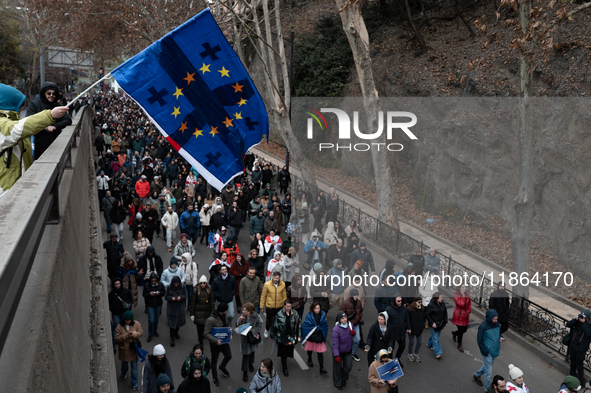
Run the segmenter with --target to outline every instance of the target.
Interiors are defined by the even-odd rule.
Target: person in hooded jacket
[[[381,270],[379,274],[380,282],[382,282],[384,278],[386,278],[389,276],[394,276],[396,272],[395,270],[396,266],[395,265],[395,261],[389,258],[386,262],[385,267]]]
[[[110,218],[113,224],[112,228],[114,229],[119,241],[123,240],[123,223],[127,216],[127,211],[123,206],[120,200],[116,200],[114,204],[112,209],[110,212]]]
[[[390,391],[396,386],[397,379],[386,381],[381,378],[378,372],[378,368],[388,363],[392,360],[391,355],[385,350],[383,349],[375,354],[375,358],[372,361],[369,366],[368,375],[368,380],[370,384],[370,393],[386,393]],[[397,389],[393,391],[397,391]]]
[[[215,296],[208,284],[205,275],[202,275],[199,280],[198,286],[194,291],[189,312],[192,320],[195,324],[197,328],[199,342],[203,347],[204,343],[204,330],[207,319],[215,309]]]
[[[256,274],[263,284],[266,280],[266,263],[264,258],[260,256],[258,250],[251,247],[251,249],[249,253],[249,257],[248,261],[249,267],[254,267],[256,270]],[[264,253],[264,246],[263,251]]]
[[[582,387],[582,386],[578,378],[577,378],[573,376],[569,375],[567,376],[566,376],[563,382],[560,387],[560,391],[557,393],[573,393],[581,391]]]
[[[489,309],[493,309],[497,312],[498,316],[498,321],[501,327],[501,334],[508,330],[509,326],[510,300],[507,292],[502,282],[499,282],[496,290],[491,293],[489,300]]]
[[[273,363],[271,359],[267,358],[261,361],[261,365],[250,384],[248,393],[281,393],[282,389],[280,379],[276,369],[273,367]]]
[[[189,374],[185,380],[181,383],[177,390],[177,393],[210,393],[211,389],[209,381],[203,374],[202,368],[200,364],[195,363],[191,367]]]
[[[377,321],[371,326],[367,338],[367,344],[364,350],[369,353],[367,357],[369,366],[375,359],[375,355],[381,350],[386,350],[391,355],[394,344],[393,328],[388,323],[388,312],[382,312],[378,314]]]
[[[174,385],[171,364],[170,366],[170,362],[166,356],[166,352],[164,346],[158,343],[154,348],[152,354],[148,355],[142,371],[142,393],[156,393],[160,392],[159,387],[161,378],[167,377],[171,392],[174,388]]]
[[[117,272],[117,277],[121,279],[122,284],[124,288],[128,289],[132,292],[133,298],[133,306],[136,307],[138,302],[138,287],[140,279],[138,276],[138,271],[136,263],[132,256],[128,252],[124,252],[123,256],[123,260]]]
[[[169,268],[165,269],[162,273],[161,280],[162,284],[167,288],[171,285],[172,279],[176,276],[180,277],[182,283],[185,281],[185,274],[183,270],[178,267],[177,258],[171,258]]]
[[[151,273],[155,272],[159,278],[162,276],[163,268],[163,262],[160,256],[156,254],[154,246],[147,246],[145,255],[139,258],[138,263],[138,273],[141,278],[147,281],[151,278]]]
[[[136,348],[143,334],[143,331],[139,322],[134,319],[133,313],[129,310],[128,310],[123,313],[120,324],[115,329],[115,342],[119,344],[119,359],[121,362],[121,378],[126,379],[129,367],[131,364],[131,385],[134,390],[139,390],[137,382],[138,378],[138,367],[137,369],[138,358]]]
[[[201,368],[203,377],[205,377],[210,374],[211,368],[211,361],[204,353],[202,344],[195,344],[191,353],[188,354],[186,358],[181,367],[181,377],[186,378],[190,375],[190,371],[193,365],[198,364]]]
[[[186,233],[181,234],[180,239],[174,249],[173,256],[177,259],[178,263],[182,261],[182,255],[185,253],[190,253],[192,257],[195,257],[195,250],[194,245]]]
[[[421,297],[416,297],[407,308],[409,317],[411,331],[409,334],[409,344],[407,357],[413,362],[422,362],[419,353],[422,343],[422,336],[426,320],[426,311],[423,305]],[[414,344],[416,338],[416,347]]]
[[[338,310],[336,316],[336,323],[332,330],[332,342],[333,364],[333,382],[335,387],[339,390],[343,390],[343,386],[346,386],[347,382],[352,366],[352,350],[354,343],[354,338],[356,334],[354,327],[348,320],[346,313],[344,311]]]
[[[39,94],[31,102],[27,108],[26,117],[36,114],[45,110],[49,110],[61,106],[59,102],[61,91],[55,83],[49,81],[42,84]],[[62,117],[58,118],[54,124],[48,126],[43,130],[35,135],[35,159],[38,159],[58,136],[64,128],[72,124],[72,120],[67,111]]]
[[[485,389],[491,384],[492,369],[494,362],[500,353],[500,344],[505,341],[501,333],[501,328],[498,322],[498,315],[496,311],[490,308],[486,313],[486,319],[480,325],[478,329],[477,340],[483,361],[483,365],[478,371],[473,374],[473,378],[479,386],[484,386]],[[484,374],[484,385],[480,379]]]
[[[165,298],[167,302],[167,320],[170,330],[170,343],[173,348],[175,345],[175,339],[181,339],[178,333],[180,328],[185,324],[186,300],[187,299],[186,290],[179,277],[175,276],[172,280],[171,285],[167,288]]]
[[[227,265],[221,265],[219,270],[220,274],[213,280],[212,287],[217,303],[224,303],[228,305],[228,310],[227,317],[230,325],[231,324],[235,313],[233,300],[238,288],[235,278],[229,274]]]
[[[122,315],[126,310],[130,310],[133,304],[133,297],[130,290],[123,287],[120,278],[115,278],[112,283],[113,290],[108,294],[109,310],[112,314],[112,321],[111,325],[112,329],[113,344],[114,346],[114,334],[116,326],[121,322]]]
[[[185,278],[184,283],[186,287],[187,293],[187,299],[192,299],[193,295],[194,289],[198,284],[198,268],[197,263],[193,261],[190,253],[183,253],[182,256],[182,260],[178,267],[185,273]],[[190,305],[187,305],[187,309],[189,309]]]
[[[148,315],[149,336],[148,334],[147,342],[151,341],[153,336],[159,337],[158,328],[159,319],[163,303],[162,299],[165,295],[166,291],[164,285],[159,280],[159,278],[156,272],[151,272],[148,282],[144,285],[143,294]]]

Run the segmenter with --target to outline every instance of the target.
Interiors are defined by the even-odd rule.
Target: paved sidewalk
[[[419,241],[423,241],[428,247],[437,249],[441,253],[447,256],[451,255],[454,260],[476,272],[485,273],[488,278],[492,270],[494,277],[494,282],[500,281],[500,274],[504,271],[506,287],[512,289],[508,283],[509,277],[509,271],[450,242],[416,225],[401,219],[399,223],[401,232]],[[577,307],[577,304],[562,296],[548,290],[541,290],[531,286],[529,300],[567,319],[575,318],[584,306]],[[374,217],[378,216],[377,207],[329,183],[317,176],[318,187],[328,193],[333,186],[338,190],[339,197],[351,205]],[[279,165],[283,165],[284,161],[260,149],[254,148],[255,154]],[[290,172],[301,177],[300,170],[290,162]],[[549,272],[549,284],[555,283],[556,277]]]

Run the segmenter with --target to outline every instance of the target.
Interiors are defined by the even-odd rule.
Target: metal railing
[[[567,331],[566,324],[569,320],[528,299],[517,295],[513,291],[507,290],[511,303],[509,319],[510,326],[520,333],[534,340],[560,355],[566,356],[568,347],[562,344],[562,337]],[[424,253],[429,249],[428,245],[405,234],[361,210],[361,208],[352,206],[339,197],[339,206],[338,219],[343,226],[355,219],[364,237],[401,258],[407,259],[413,254],[415,249],[420,248]],[[496,289],[496,285],[485,276],[471,294],[472,301],[480,307],[487,309],[491,293]],[[481,276],[483,272],[477,272],[454,260],[451,255],[447,256],[437,252],[441,262],[441,267],[447,267],[446,273],[452,276],[465,274]],[[307,185],[313,194],[317,195],[319,190],[314,186],[308,184],[297,175],[291,174],[291,190],[295,190],[300,185],[304,190]],[[591,372],[591,353],[587,352],[585,363],[585,369]]]
[[[59,186],[65,170],[71,167],[72,148],[76,147],[84,119],[90,114],[89,107],[82,107],[74,120],[74,124],[64,129],[59,136],[46,151],[27,171],[11,189],[0,198],[0,286],[3,294],[0,298],[0,353],[2,352],[39,246],[46,226],[58,223],[60,215],[59,206]]]

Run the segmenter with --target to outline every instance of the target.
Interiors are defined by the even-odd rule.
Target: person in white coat
[[[296,251],[294,247],[290,247],[287,254],[281,256],[281,260],[282,258],[284,268],[285,276],[283,279],[287,286],[289,286],[295,273],[295,269],[299,266],[299,258]]]
[[[329,247],[333,245],[336,245],[339,238],[334,228],[334,223],[332,222],[328,222],[327,227],[327,229],[324,234],[324,238],[323,241],[326,246]]]
[[[424,307],[428,306],[435,292],[438,292],[438,286],[433,284],[432,278],[435,272],[431,271],[432,272],[427,272],[424,276],[422,280],[422,285],[419,286],[419,293],[422,298],[423,304]]]
[[[194,287],[198,286],[198,267],[197,263],[193,261],[190,253],[183,253],[182,256],[182,260],[178,267],[185,273],[185,278],[184,283],[187,289],[188,299],[192,299]],[[188,308],[190,305],[190,300],[188,303]]]
[[[177,213],[173,211],[172,206],[168,206],[167,211],[162,218],[161,222],[164,228],[166,228],[166,240],[169,253],[172,251],[172,242],[175,237],[176,239],[176,230],[179,223],[179,219]]]

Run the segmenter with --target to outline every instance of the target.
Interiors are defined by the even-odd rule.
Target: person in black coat
[[[61,95],[61,91],[55,83],[51,82],[44,82],[38,96],[37,95],[29,105],[26,112],[27,117],[45,110],[50,110],[61,105],[59,102]],[[35,160],[37,160],[50,145],[59,135],[64,128],[72,124],[72,119],[67,112],[63,117],[56,119],[55,123],[35,135],[35,151],[34,149]]]
[[[248,263],[250,267],[254,267],[256,270],[256,276],[258,276],[263,283],[265,282],[266,268],[265,260],[258,255],[258,251],[255,249],[251,249],[249,254]]]
[[[365,351],[368,352],[368,366],[375,360],[375,356],[381,349],[385,349],[390,353],[392,352],[392,348],[394,344],[394,339],[391,326],[388,323],[388,313],[379,313],[377,321],[370,327],[367,337]]]
[[[591,342],[591,310],[587,309],[581,312],[577,317],[567,322],[566,327],[571,329],[571,337],[569,346],[570,354],[570,375],[577,377],[581,383],[581,385],[585,385],[584,378],[584,361]]]
[[[508,330],[509,324],[508,320],[510,312],[510,302],[508,294],[505,289],[504,285],[500,281],[496,290],[491,293],[489,301],[489,309],[493,309],[497,312],[498,316],[498,321],[501,326],[501,334]]]
[[[122,205],[121,200],[116,200],[110,212],[110,216],[113,226],[113,228],[118,237],[118,241],[123,239],[123,223],[127,217],[127,212],[124,206]]]
[[[210,393],[211,391],[209,380],[203,375],[203,371],[200,363],[194,363],[191,367],[189,374],[185,380],[181,383],[177,390],[177,393]]]
[[[146,276],[151,277],[150,274],[155,271],[159,279],[162,275],[163,269],[163,262],[160,256],[155,253],[155,248],[152,246],[147,246],[145,255],[141,256],[138,261],[138,271],[140,278],[144,278]]]
[[[418,248],[414,250],[414,254],[409,258],[408,262],[409,266],[411,263],[414,267],[415,273],[418,275],[423,276],[424,264],[425,262],[424,257],[422,254],[422,248]]]
[[[147,201],[145,204],[145,208],[140,211],[145,227],[145,231],[144,236],[153,244],[153,237],[159,215],[157,210],[153,208],[151,202]]]
[[[159,277],[155,272],[151,272],[149,279],[149,283],[144,284],[143,292],[143,296],[145,299],[145,303],[148,314],[149,326],[149,334],[147,340],[149,342],[151,341],[153,336],[160,337],[157,331],[159,319],[163,303],[163,298],[166,292],[164,285],[159,281]]]
[[[397,293],[386,308],[386,311],[388,315],[388,324],[392,331],[392,339],[398,343],[398,349],[395,357],[400,360],[406,345],[405,339],[406,337],[406,333],[411,333],[409,316],[406,308],[403,304],[401,295]]]
[[[442,351],[439,339],[441,333],[448,321],[447,309],[440,292],[435,292],[426,310],[426,315],[431,335],[427,345],[429,348],[434,350],[437,359],[441,359],[442,355]]]
[[[238,285],[236,280],[233,276],[229,274],[227,266],[222,265],[219,271],[219,275],[214,279],[211,288],[218,303],[224,303],[228,305],[228,311],[227,318],[230,325],[234,316],[234,306],[233,299],[238,289]]]
[[[422,343],[422,336],[426,320],[426,311],[422,304],[422,297],[415,297],[407,309],[409,316],[411,331],[409,335],[408,357],[410,361],[421,362],[419,353]],[[416,339],[416,347],[414,347],[415,337]]]
[[[109,278],[113,279],[118,269],[121,264],[121,259],[125,251],[123,246],[117,239],[117,234],[113,232],[110,236],[110,240],[103,243],[103,247],[106,251],[107,266],[108,274]]]
[[[291,177],[288,169],[286,165],[284,165],[282,169],[279,171],[278,178],[279,188],[280,186],[280,192],[285,195],[291,181]],[[288,222],[287,219],[286,222]]]

